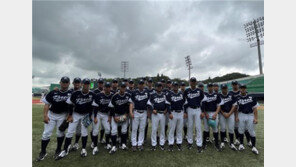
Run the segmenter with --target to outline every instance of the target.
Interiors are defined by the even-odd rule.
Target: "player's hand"
[[[94,119],[94,123],[97,124],[98,120],[96,116]]]
[[[186,119],[188,117],[187,113],[184,113],[184,118]]]
[[[119,117],[114,117],[115,122],[119,122]]]
[[[68,116],[67,121],[68,122],[73,122],[73,117],[72,116]]]
[[[256,124],[258,123],[258,120],[254,118],[253,123]]]
[[[44,123],[48,124],[50,120],[48,116],[46,116],[48,115],[44,116]]]
[[[209,116],[206,112],[205,115],[206,119],[209,119]]]
[[[134,114],[132,113],[130,113],[131,118],[134,119]]]
[[[153,110],[153,114],[157,114],[157,111],[155,110]]]
[[[169,117],[171,119],[173,119],[173,114],[170,114]]]
[[[200,119],[203,119],[205,116],[206,115],[202,112],[200,115]]]
[[[217,114],[215,113],[212,117],[213,120],[216,120]]]
[[[109,116],[108,117],[108,122],[111,123],[111,118],[113,117]]]
[[[237,116],[235,119],[236,122],[239,122],[239,118]]]

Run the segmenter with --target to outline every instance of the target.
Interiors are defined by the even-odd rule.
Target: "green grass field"
[[[154,152],[150,151],[150,138],[151,126],[149,127],[148,142],[144,145],[146,149],[142,152],[132,152],[131,150],[125,151],[120,150],[113,155],[111,155],[100,145],[99,149],[100,151],[98,155],[94,156],[91,154],[90,141],[90,137],[88,140],[88,148],[87,146],[88,156],[85,158],[80,158],[80,151],[75,152],[71,152],[68,156],[63,159],[58,161],[54,161],[53,157],[56,146],[56,136],[54,131],[47,149],[48,156],[42,162],[35,162],[35,158],[39,155],[41,138],[43,130],[43,105],[33,105],[32,137],[32,158],[33,156],[32,162],[33,166],[44,166],[48,167],[51,166],[64,167],[81,166],[79,167],[105,166],[109,167],[118,166],[124,167],[125,166],[139,166],[143,167],[148,166],[171,166],[169,167],[178,166],[237,166],[241,167],[246,166],[264,166],[264,109],[259,109],[259,122],[256,128],[257,142],[257,148],[260,155],[256,155],[251,152],[251,149],[246,146],[246,150],[242,152],[236,152],[231,150],[227,146],[222,152],[218,152],[215,150],[213,145],[209,145],[207,149],[201,154],[197,153],[196,149],[188,150],[186,147],[187,143],[183,142],[183,151],[180,152],[176,150],[172,152],[158,150]]]

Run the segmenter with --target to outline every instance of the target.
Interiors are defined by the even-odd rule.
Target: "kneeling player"
[[[119,92],[114,94],[110,101],[109,106],[111,109],[110,116],[112,116],[111,121],[111,132],[112,148],[109,153],[112,154],[116,152],[117,150],[117,146],[116,148],[117,143],[117,139],[118,127],[119,125],[121,128],[121,149],[126,150],[127,148],[126,144],[127,136],[127,132],[128,122],[127,118],[129,111],[130,100],[130,96],[126,91],[126,85],[123,81],[120,86],[120,88]]]
[[[248,95],[246,90],[247,86],[245,85],[241,85],[240,88],[240,92],[241,92],[239,96],[237,96],[237,105],[238,109],[236,113],[236,122],[239,122],[239,137],[240,141],[239,150],[243,150],[245,149],[243,143],[245,129],[246,131],[247,129],[250,135],[252,146],[252,152],[255,154],[259,154],[259,153],[255,146],[256,143],[255,130],[256,125],[258,122],[257,108],[259,105],[254,97]]]
[[[67,119],[69,123],[68,132],[67,130],[66,137],[64,146],[64,150],[58,155],[57,160],[62,158],[66,156],[68,154],[71,142],[73,135],[74,134],[80,120],[82,123],[81,127],[82,145],[81,156],[83,157],[87,156],[87,152],[85,148],[86,148],[88,133],[88,127],[86,127],[90,124],[85,122],[90,122],[84,120],[89,120],[93,109],[92,103],[94,99],[95,95],[94,93],[89,90],[90,88],[90,81],[89,79],[85,79],[81,82],[83,83],[82,89],[83,90],[74,92],[71,96],[67,101],[68,104],[72,105],[72,107],[69,107],[69,115]],[[73,112],[73,108],[74,106],[74,110]]]

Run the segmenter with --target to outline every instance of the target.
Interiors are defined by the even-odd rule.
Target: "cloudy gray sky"
[[[33,63],[32,72],[34,76],[33,85],[47,85],[58,82],[61,76],[67,75],[72,79],[77,76],[82,77],[97,78],[97,72],[101,72],[104,77],[123,77],[120,67],[121,61],[129,61],[129,71],[126,77],[154,76],[158,73],[167,75],[172,78],[187,78],[188,74],[185,64],[184,57],[190,54],[193,64],[192,76],[196,76],[198,80],[234,72],[240,72],[252,75],[259,74],[257,48],[250,48],[248,43],[242,40],[245,36],[243,24],[253,19],[264,15],[264,1],[218,1],[158,2],[99,2],[95,2],[37,1],[33,1]],[[262,46],[262,55],[264,61],[264,46]]]

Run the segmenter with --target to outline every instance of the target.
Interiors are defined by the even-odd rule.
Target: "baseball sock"
[[[110,138],[110,134],[105,134],[106,144],[109,144]]]
[[[239,135],[240,135],[238,131],[238,130],[237,126],[234,130],[236,139],[239,139]]]
[[[102,129],[100,131],[100,141],[102,141],[104,136],[105,131],[106,130]]]
[[[93,133],[93,129],[90,133],[91,139],[93,143],[94,141],[94,139],[93,136],[94,138]]]
[[[98,141],[98,134],[97,136],[93,136],[93,141],[94,139],[93,143],[94,141],[94,147],[97,147]]]
[[[246,129],[245,134],[247,141],[248,143],[250,140],[250,134]]]
[[[64,150],[67,151],[68,147],[71,143],[72,138],[71,137],[69,138],[66,137],[64,146]]]
[[[215,139],[215,145],[218,145],[219,144],[218,137],[218,132],[214,132],[213,135]]]
[[[230,143],[231,144],[233,144],[234,136],[234,134],[233,133],[229,133]]]
[[[125,134],[121,134],[121,142],[122,144],[126,144],[127,138],[127,133]]]
[[[41,143],[41,151],[42,153],[46,153],[46,148],[50,140],[50,139],[46,140],[42,140]]]
[[[61,150],[62,145],[64,138],[64,136],[60,137],[57,137],[57,144],[56,153],[59,153]]]
[[[81,136],[80,134],[76,134],[75,139],[75,143],[78,143]]]
[[[126,139],[127,140],[129,136],[129,125],[127,128],[127,132]]]
[[[243,144],[244,134],[239,134],[240,145],[241,144]]]
[[[221,142],[224,142],[224,140],[226,137],[226,132],[222,132],[220,131]]]
[[[254,137],[250,136],[253,148],[254,146],[255,148],[256,141],[256,137]]]
[[[117,138],[117,135],[111,135],[112,145],[115,146],[116,146],[117,140],[116,142]]]
[[[146,125],[145,130],[144,140],[148,139],[147,138],[148,128],[149,124],[148,126],[149,122],[149,120]]]
[[[204,131],[203,134],[203,144],[205,145],[206,144],[206,140],[209,136],[209,132]]]
[[[183,127],[184,132],[184,136],[188,135],[187,134],[187,127]]]
[[[87,140],[88,136],[82,136],[82,148],[85,149],[86,148]],[[94,137],[93,136],[93,138],[94,138]]]

